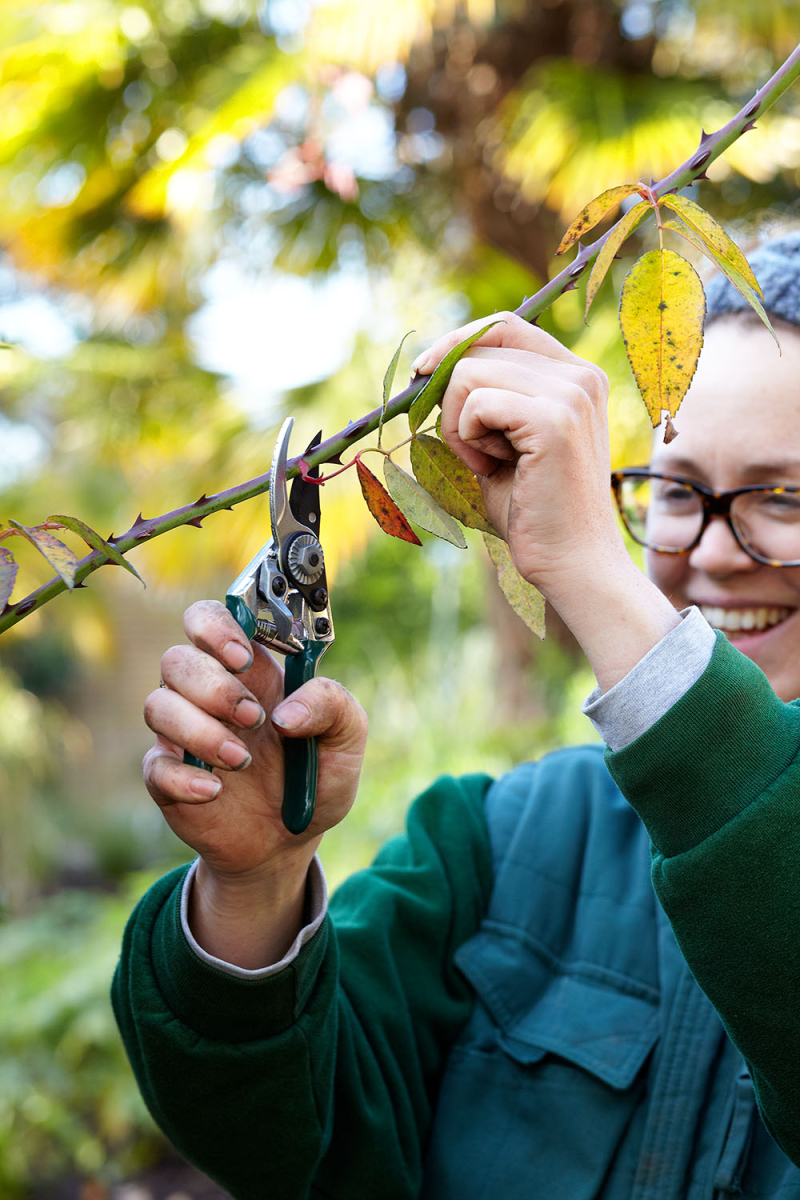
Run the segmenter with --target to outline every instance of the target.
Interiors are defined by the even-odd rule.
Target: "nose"
[[[745,571],[750,572],[759,569],[760,564],[751,558],[738,543],[726,519],[720,515],[714,515],[704,531],[700,541],[689,554],[689,564],[691,568],[709,575],[720,577]]]

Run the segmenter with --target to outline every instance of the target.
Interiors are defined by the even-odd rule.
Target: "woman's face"
[[[709,325],[695,378],[675,421],[679,436],[666,447],[658,435],[651,460],[653,470],[683,476],[719,492],[758,482],[800,486],[800,332],[781,330],[782,357],[765,328],[726,317]],[[733,644],[761,667],[782,700],[800,697],[800,568],[776,568],[754,562],[738,545],[726,520],[717,518],[709,523],[699,544],[687,555],[669,555],[647,551],[648,574],[677,608],[697,604],[714,627],[723,629]],[[765,620],[759,609],[767,609],[768,628],[747,630],[738,629],[742,616],[751,611],[756,622]]]

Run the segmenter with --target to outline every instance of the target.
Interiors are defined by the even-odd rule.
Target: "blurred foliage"
[[[43,902],[36,914],[0,926],[0,972],[4,980],[0,998],[0,1193],[7,1200],[27,1195],[30,1188],[72,1173],[110,1182],[146,1166],[164,1147],[145,1109],[126,1062],[108,999],[109,983],[118,955],[124,923],[138,893],[153,877],[136,877],[114,898],[75,890]]]
[[[0,334],[13,348],[0,350],[0,514],[34,524],[53,512],[74,513],[105,535],[127,529],[141,508],[149,516],[264,472],[283,412],[297,415],[297,441],[333,432],[378,403],[385,366],[404,332],[413,329],[397,380],[415,353],[448,327],[522,302],[555,267],[554,251],[567,221],[602,187],[667,172],[694,148],[701,128],[717,129],[782,60],[796,42],[798,0],[398,0],[386,5],[354,0],[0,0]],[[218,593],[264,541],[268,519],[263,499],[142,547],[133,558],[149,589],[107,569],[4,636],[0,696],[0,863],[8,921],[1,927],[0,1193],[18,1195],[65,1172],[111,1180],[134,1170],[158,1151],[113,1030],[106,992],[124,915],[146,880],[125,875],[142,863],[167,867],[187,857],[141,792],[137,737],[122,737],[157,678],[159,652],[181,636],[179,610],[198,596]],[[399,826],[410,796],[439,771],[503,770],[519,759],[591,734],[577,708],[592,682],[573,644],[559,630],[540,647],[505,625],[484,557],[430,542],[413,549],[376,536],[351,471],[324,491],[323,533],[333,584],[337,642],[325,666],[357,693],[371,715],[372,734],[360,801],[346,826],[325,839],[326,866],[333,882],[368,859],[379,841]],[[713,166],[698,199],[746,245],[761,224],[795,218],[800,152],[800,103],[796,89]],[[647,461],[648,434],[616,325],[616,297],[628,262],[616,262],[585,327],[578,290],[561,298],[540,324],[610,373],[613,465]],[[23,549],[17,597],[46,580],[48,569]],[[122,887],[119,895],[56,890],[75,883]]]

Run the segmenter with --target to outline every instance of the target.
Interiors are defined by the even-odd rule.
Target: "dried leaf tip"
[[[664,444],[667,445],[671,443],[678,435],[678,431],[675,427],[672,421],[671,416],[667,413],[665,422],[663,438]]]

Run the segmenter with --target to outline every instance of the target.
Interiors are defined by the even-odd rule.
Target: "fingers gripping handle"
[[[284,796],[282,808],[282,817],[285,827],[294,835],[304,831],[312,820],[315,806],[318,771],[318,747],[316,737],[284,739],[285,771]],[[304,641],[302,653],[288,656],[285,663],[284,696],[288,696],[316,675],[318,663],[330,644],[325,642]]]
[[[226,606],[242,628],[248,639],[252,638],[256,631],[256,623],[250,610],[240,597],[229,594],[226,598]],[[211,772],[213,767],[184,750],[183,763]]]
[[[318,770],[318,747],[316,738],[286,738],[284,742],[285,768],[284,798],[282,808],[282,817],[285,827],[294,834],[303,833],[314,815]],[[330,643],[305,641],[302,652],[287,656],[285,668],[284,697],[289,695],[315,676],[318,664]],[[226,605],[249,639],[256,631],[255,621],[249,609],[239,597],[227,595]],[[185,750],[183,763],[210,771],[212,767]]]

